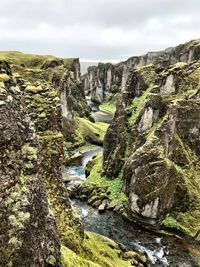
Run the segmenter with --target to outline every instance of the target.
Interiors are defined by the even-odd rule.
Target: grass
[[[35,69],[40,69],[44,63],[44,62],[52,60],[59,59],[57,57],[49,55],[44,55],[26,54],[19,51],[0,51],[0,60],[5,60],[12,64],[19,65],[19,67],[22,63],[26,68]],[[74,59],[70,58],[69,59],[65,58],[63,60],[66,66],[69,65],[71,65]]]
[[[114,103],[108,102],[106,102],[104,103],[99,106],[100,110],[107,112],[113,113],[114,114],[116,110],[116,107]]]
[[[151,89],[152,91],[153,85],[152,83],[147,90],[142,94],[143,95],[139,97],[135,97],[133,100],[132,104],[129,107],[131,111],[132,109],[132,114],[130,118],[128,120],[130,125],[133,125],[136,121],[138,117],[140,114],[140,113],[143,109],[143,108],[145,105],[146,100],[150,94]]]
[[[87,141],[93,143],[102,143],[106,132],[108,127],[108,124],[103,122],[98,122],[94,123],[85,118],[77,118],[76,121],[78,127],[75,134],[76,134],[77,138],[83,141]]]
[[[118,267],[127,267],[131,266],[131,261],[124,260],[120,258],[118,254],[119,250],[111,248],[109,245],[110,243],[115,244],[114,242],[106,240],[106,239],[99,235],[90,232],[86,232],[86,237],[83,244],[82,249],[82,251],[78,255],[66,247],[62,246],[61,251],[62,267]]]
[[[89,175],[84,183],[90,184],[94,184],[102,186],[107,186],[109,191],[111,192],[109,196],[110,201],[114,204],[126,203],[127,201],[127,196],[123,193],[121,189],[122,185],[122,174],[119,175],[119,176],[112,180],[108,179],[104,176],[101,175],[102,169],[102,153],[100,153],[94,160],[94,164]]]

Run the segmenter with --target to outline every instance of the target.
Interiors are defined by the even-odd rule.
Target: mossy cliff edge
[[[10,64],[13,75],[16,81],[23,79],[30,83],[27,90],[35,92],[38,92],[43,90],[44,85],[49,86],[54,88],[54,92],[51,94],[57,95],[61,100],[63,127],[62,131],[67,141],[75,142],[76,136],[76,131],[78,127],[76,118],[83,117],[90,119],[90,109],[86,101],[83,87],[80,78],[80,63],[78,58],[62,58],[46,55],[39,55],[25,54],[21,52],[13,51],[4,52],[0,52],[0,59],[5,60]],[[46,109],[50,103],[44,103],[44,101],[35,95],[34,102],[37,103],[41,118],[46,116]],[[3,75],[1,79],[6,79]]]
[[[64,138],[62,132],[62,108],[60,99],[57,93],[57,88],[51,84],[41,80],[30,82],[13,72],[6,61],[0,61],[0,144],[2,152],[0,156],[0,173],[1,177],[0,186],[0,266],[19,267],[36,267],[101,266],[121,266],[128,267],[132,263],[138,266],[142,266],[146,259],[137,253],[130,251],[122,251],[118,245],[111,241],[90,233],[84,234],[79,218],[73,210],[63,183],[61,170],[64,158]]]
[[[190,63],[182,62],[177,63],[168,67],[159,63],[131,69],[125,87],[121,95],[113,121],[108,129],[104,141],[104,157],[103,168],[104,174],[110,179],[116,179],[122,172],[122,189],[129,199],[129,208],[130,216],[150,224],[158,224],[177,229],[191,236],[199,238],[198,233],[200,226],[200,199],[199,195],[200,189],[200,167],[199,163],[200,155],[199,145],[200,127],[200,96],[199,92],[200,84],[200,69],[199,54],[196,54],[197,60]]]

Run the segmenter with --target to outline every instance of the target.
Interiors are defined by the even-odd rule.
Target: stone
[[[96,208],[100,205],[101,205],[102,201],[103,200],[97,200],[93,202],[92,205],[92,206]]]
[[[107,204],[107,200],[103,200],[101,204],[99,205],[98,210],[100,212],[101,212],[105,211]]]

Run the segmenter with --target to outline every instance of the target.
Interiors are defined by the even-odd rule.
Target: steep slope
[[[88,72],[84,75],[81,78],[86,94],[91,96],[91,100],[98,103],[101,103],[109,98],[109,94],[113,94],[118,92],[120,91],[122,76],[122,71],[123,67],[122,63],[113,65],[114,64],[108,63],[104,64],[99,62],[98,66],[93,66],[88,68]]]
[[[60,266],[60,243],[56,228],[55,220],[50,213],[48,203],[46,192],[40,171],[39,150],[39,146],[34,127],[29,118],[23,104],[19,87],[14,82],[9,65],[5,62],[0,61],[0,126],[0,143],[1,147],[0,162],[0,174],[1,178],[0,203],[0,266],[48,266]]]
[[[200,63],[195,61],[188,64],[181,62],[167,67],[159,62],[153,60],[153,64],[142,67],[133,68],[130,72],[112,123],[107,132],[104,142],[104,174],[111,179],[116,179],[122,170],[123,190],[129,198],[129,210],[131,215],[147,222],[161,224],[178,229],[194,237],[200,228],[199,222],[200,214],[199,181],[200,177],[199,168],[199,145],[200,127],[199,120],[200,102],[199,97],[200,75]],[[186,49],[189,59],[182,59],[190,61],[192,56],[198,57],[198,48],[191,46],[193,53]],[[187,44],[180,47],[180,52],[173,60],[180,60],[183,52],[182,48],[189,47]]]

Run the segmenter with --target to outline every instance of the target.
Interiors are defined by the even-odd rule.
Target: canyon
[[[0,132],[1,154],[0,175],[0,266],[26,267],[59,266],[65,267],[94,266],[110,267],[147,266],[199,266],[200,218],[200,147],[200,40],[194,40],[187,43],[158,52],[150,52],[143,56],[135,56],[117,64],[103,63],[89,67],[87,73],[81,76],[80,59],[26,54],[19,52],[0,52]],[[182,255],[173,255],[172,251],[177,245]],[[152,242],[153,249],[143,241]],[[110,234],[112,230],[114,224],[115,233]],[[156,246],[160,246],[160,250],[156,251]]]

